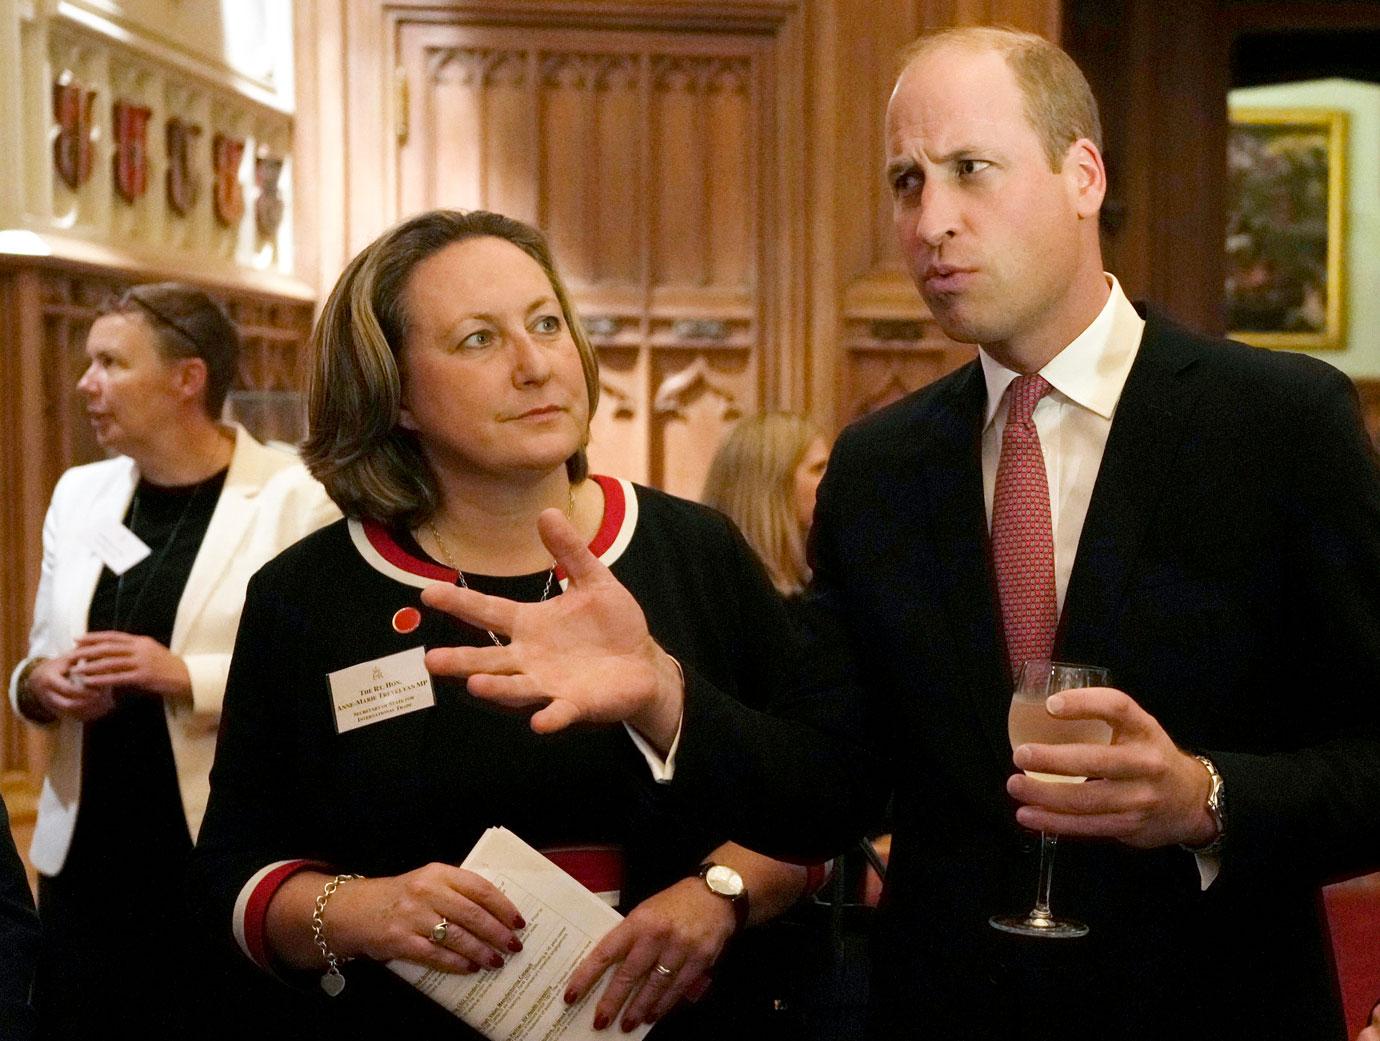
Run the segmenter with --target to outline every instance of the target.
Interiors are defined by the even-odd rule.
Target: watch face
[[[744,892],[744,883],[738,872],[731,868],[723,865],[713,865],[705,872],[704,879],[708,887],[715,893],[730,898],[736,898]]]

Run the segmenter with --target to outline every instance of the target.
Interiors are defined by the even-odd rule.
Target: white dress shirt
[[[1037,403],[1032,416],[1040,438],[1050,493],[1058,610],[1062,611],[1070,574],[1117,403],[1140,346],[1144,322],[1124,294],[1115,278],[1109,274],[1110,296],[1094,321],[1039,372],[1054,389]],[[1007,414],[1005,391],[1020,373],[1006,368],[982,350],[978,351],[987,390],[987,405],[982,441],[982,465],[987,522],[990,530],[996,475]]]

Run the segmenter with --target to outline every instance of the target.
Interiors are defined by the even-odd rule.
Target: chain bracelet
[[[345,981],[338,965],[351,959],[338,957],[330,948],[325,937],[323,916],[329,901],[339,887],[349,881],[365,878],[360,874],[338,874],[324,885],[322,892],[316,897],[312,919],[312,932],[314,941],[327,965],[327,970],[320,980],[321,987],[331,998],[336,996],[344,989]]]

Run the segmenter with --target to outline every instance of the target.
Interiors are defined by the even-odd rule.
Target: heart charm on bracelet
[[[320,986],[327,995],[333,998],[338,996],[344,989],[346,981],[343,975],[333,965],[330,970],[320,978]]]

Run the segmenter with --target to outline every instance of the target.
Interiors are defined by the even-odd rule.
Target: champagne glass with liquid
[[[1018,670],[1008,720],[1008,729],[1012,750],[1026,743],[1055,744],[1110,744],[1112,728],[1101,720],[1062,719],[1050,716],[1044,704],[1049,695],[1065,690],[1109,685],[1110,677],[1105,668],[1039,660],[1025,661]],[[1055,918],[1050,912],[1050,892],[1057,837],[1042,832],[1038,890],[1034,908],[1025,916],[993,916],[990,925],[999,930],[1022,935],[1052,938],[1071,938],[1086,935],[1089,927],[1077,921]],[[1039,780],[1066,783],[1082,783],[1087,778],[1026,771],[1027,775]]]

